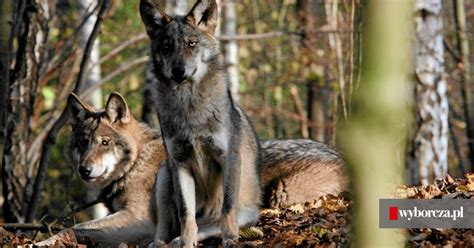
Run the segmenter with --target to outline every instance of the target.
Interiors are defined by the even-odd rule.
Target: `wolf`
[[[71,117],[72,130],[65,145],[64,154],[67,162],[83,181],[101,192],[102,199],[112,214],[104,218],[77,224],[72,228],[80,242],[87,238],[107,247],[117,247],[120,243],[135,244],[145,246],[153,242],[155,233],[156,207],[154,196],[156,191],[155,180],[161,161],[166,160],[167,156],[159,130],[151,129],[146,125],[137,121],[131,113],[125,99],[118,93],[111,93],[103,110],[96,110],[73,94],[68,97],[68,104]],[[340,154],[327,145],[315,141],[299,139],[300,140],[269,140],[261,142],[261,183],[264,194],[263,203],[265,207],[278,207],[307,202],[326,194],[337,194],[348,189],[348,179],[343,160]]]
[[[232,246],[238,238],[239,227],[255,224],[258,220],[261,201],[259,158],[259,143],[251,123],[242,108],[234,101],[230,92],[230,84],[219,56],[218,40],[213,36],[217,21],[217,5],[215,0],[198,0],[186,16],[169,16],[162,10],[157,1],[151,0],[140,0],[140,13],[151,41],[151,59],[154,75],[158,80],[155,88],[157,97],[156,106],[162,134],[168,157],[158,174],[156,198],[158,221],[155,239],[155,244],[163,245],[171,241],[176,245],[188,247],[196,246],[198,241],[220,233],[224,247]]]

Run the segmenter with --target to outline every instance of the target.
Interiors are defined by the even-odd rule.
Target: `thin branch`
[[[26,222],[32,222],[35,218],[36,212],[39,202],[49,162],[50,162],[51,152],[52,147],[55,143],[57,134],[67,122],[69,118],[68,103],[59,118],[48,133],[43,148],[40,161],[33,188],[33,194],[31,199],[26,217]],[[92,50],[93,44],[99,33],[102,22],[109,4],[109,0],[102,0],[101,5],[95,25],[85,47],[82,61],[80,67],[80,69],[73,92],[77,94],[83,83],[86,69],[90,56]]]
[[[246,40],[267,39],[274,38],[284,36],[300,36],[311,34],[334,33],[348,33],[352,32],[352,30],[342,29],[318,29],[320,30],[316,30],[305,32],[306,33],[291,31],[277,31],[264,33],[246,34],[240,34],[235,36],[227,35],[221,35],[217,37],[217,39],[222,41],[235,40]]]
[[[445,37],[443,40],[443,44],[446,49],[456,61],[459,61],[461,59],[458,52],[455,49],[449,42]]]
[[[471,166],[471,171],[474,171],[474,99],[473,97],[474,91],[471,73],[469,40],[467,34],[466,13],[464,0],[453,0],[455,9],[455,22],[457,31],[458,49],[459,53],[458,66],[462,71],[462,78],[461,82],[462,84],[461,91],[464,101],[464,115],[467,127],[466,130],[468,139],[469,155]]]
[[[301,120],[301,131],[302,137],[306,139],[309,138],[308,125],[307,115],[302,105],[301,100],[298,94],[298,90],[296,86],[291,86],[290,89],[291,98],[295,107],[297,114],[300,116]]]
[[[86,15],[78,26],[74,28],[74,30],[72,34],[61,48],[62,49],[58,52],[56,54],[51,60],[50,65],[54,65],[56,61],[60,58],[64,57],[67,51],[72,47],[74,43],[77,39],[79,32],[80,34],[79,30],[81,30],[90,17],[99,9],[100,3],[99,3]]]
[[[131,68],[135,66],[147,63],[149,59],[149,56],[143,56],[136,59],[130,60],[123,63],[115,70],[114,71],[103,78],[97,83],[84,90],[80,95],[80,97],[85,97],[91,94],[91,93],[102,85],[121,73],[125,72]]]
[[[467,172],[466,167],[464,161],[459,143],[454,131],[453,125],[451,120],[449,120],[449,126],[448,124],[449,130],[449,134],[450,132],[451,139],[455,153],[458,159],[458,169],[459,175],[463,175]]]
[[[146,33],[141,33],[124,42],[115,48],[107,54],[100,59],[100,64],[101,64],[108,60],[119,53],[126,48],[131,45],[135,43],[145,39],[148,37]],[[90,66],[93,67],[94,65]]]
[[[54,226],[47,227],[49,226],[43,224],[25,223],[1,223],[0,226],[1,227],[7,230],[23,230],[27,231],[30,230],[34,230],[39,231],[45,233],[49,232],[49,230],[57,231],[61,231],[65,228]]]

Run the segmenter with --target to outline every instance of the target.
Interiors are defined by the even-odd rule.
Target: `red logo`
[[[398,207],[390,206],[389,209],[389,220],[394,221],[394,220],[398,220]]]

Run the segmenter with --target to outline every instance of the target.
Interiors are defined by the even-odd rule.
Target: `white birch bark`
[[[101,69],[99,64],[100,56],[100,42],[99,37],[95,40],[90,56],[89,65],[90,67],[84,83],[82,91],[88,88],[92,85],[97,84],[101,79]],[[87,20],[84,24],[80,31],[80,48],[84,49],[92,31],[95,23],[97,19],[97,14],[93,13]],[[98,2],[97,0],[79,0],[78,2],[81,19],[86,18],[90,12],[94,10]],[[102,106],[102,95],[101,90],[102,89],[98,88],[86,100],[93,105],[96,109],[100,109]]]
[[[427,185],[435,179],[446,175],[448,167],[448,110],[447,85],[444,76],[444,56],[442,26],[442,0],[415,0],[415,7],[416,14],[415,23],[415,71],[417,80],[415,89],[417,113],[417,127],[413,145],[415,160],[414,166],[417,167],[419,174],[419,180],[423,185]]]
[[[167,0],[166,3],[165,9],[167,14],[174,15],[186,15],[189,10],[188,8],[188,4],[187,0]]]
[[[224,54],[224,61],[231,85],[231,92],[233,97],[235,101],[239,102],[239,87],[238,56],[238,45],[236,39],[230,39],[223,42]],[[237,34],[237,21],[236,0],[231,0],[224,3],[223,10],[224,18],[222,28],[222,33],[227,36],[231,37],[235,37]]]
[[[86,71],[85,80],[81,90],[81,92],[100,82],[101,78],[101,70],[99,62],[100,60],[100,44],[99,37],[97,37],[94,42],[90,56],[89,65],[89,70]],[[84,24],[80,31],[80,48],[84,50],[97,20],[97,13],[92,13]],[[79,13],[82,19],[87,18],[90,12],[94,10],[98,3],[98,0],[78,0]],[[96,109],[102,109],[102,93],[100,87],[91,93],[86,100],[88,102]],[[108,214],[108,210],[104,204],[98,204],[92,207],[92,215],[94,219],[104,218]],[[99,192],[92,190],[88,190],[88,196],[89,200],[95,200]]]

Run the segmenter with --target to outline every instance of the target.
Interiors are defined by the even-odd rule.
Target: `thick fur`
[[[153,72],[158,80],[156,87],[157,95],[156,107],[158,112],[160,125],[166,148],[169,157],[158,176],[156,193],[157,203],[158,224],[155,239],[156,244],[173,241],[174,244],[190,247],[197,245],[197,241],[221,233],[224,246],[232,245],[238,237],[239,227],[258,222],[261,197],[259,174],[259,144],[252,126],[244,112],[234,101],[230,93],[230,85],[219,57],[218,41],[213,37],[217,19],[217,6],[215,0],[198,0],[188,15],[171,17],[162,11],[156,0],[141,0],[140,5],[140,12],[151,41],[151,58],[153,65]],[[173,214],[169,214],[168,209],[172,209]]]
[[[108,198],[107,204],[112,214],[102,219],[90,221],[72,227],[80,240],[87,236],[107,247],[116,247],[121,243],[146,245],[152,242],[155,234],[154,207],[156,200],[151,200],[155,195],[156,190],[170,190],[170,188],[154,188],[155,178],[162,160],[166,159],[166,152],[161,138],[157,132],[138,122],[128,112],[128,105],[118,93],[113,92],[104,111],[96,111],[73,95],[69,97],[72,117],[72,130],[65,148],[66,160],[84,181],[103,192],[103,196]],[[308,140],[269,140],[262,142],[261,156],[262,160],[261,171],[262,184],[265,195],[263,201],[265,205],[271,207],[286,206],[296,203],[303,203],[328,193],[336,194],[347,189],[347,175],[340,155],[324,144]],[[117,150],[120,163],[113,166],[113,170],[94,179],[83,175],[79,171],[79,166],[95,164],[98,171],[103,172],[102,165],[96,162],[109,150],[103,148],[101,142],[104,137],[108,138],[111,150]],[[168,179],[167,170],[161,170],[157,181]],[[116,116],[129,116],[125,124]],[[218,233],[219,229],[207,227],[210,232]],[[133,152],[127,153],[120,152],[124,147]],[[179,226],[169,228],[179,232]],[[123,106],[119,109],[108,105]],[[112,121],[108,113],[115,118]]]
[[[150,193],[153,189],[155,182],[155,176],[159,166],[158,162],[166,158],[165,151],[159,133],[136,121],[130,114],[125,100],[118,93],[112,93],[104,111],[95,111],[89,106],[78,99],[74,94],[69,97],[69,105],[71,109],[73,130],[65,147],[65,156],[67,161],[85,181],[102,191],[102,198],[109,198],[105,203],[113,214],[101,219],[78,224],[73,228],[79,239],[86,237],[96,240],[107,246],[115,246],[122,242],[144,244],[152,242],[154,233],[154,225],[152,213],[150,209]],[[85,167],[91,173],[83,173]]]
[[[315,199],[327,194],[331,194],[335,195],[348,189],[349,183],[345,166],[342,157],[333,149],[325,144],[309,140],[300,139],[296,140],[275,140],[261,141],[261,148],[262,170],[261,176],[264,192],[264,207],[287,207],[292,204],[301,203]]]

